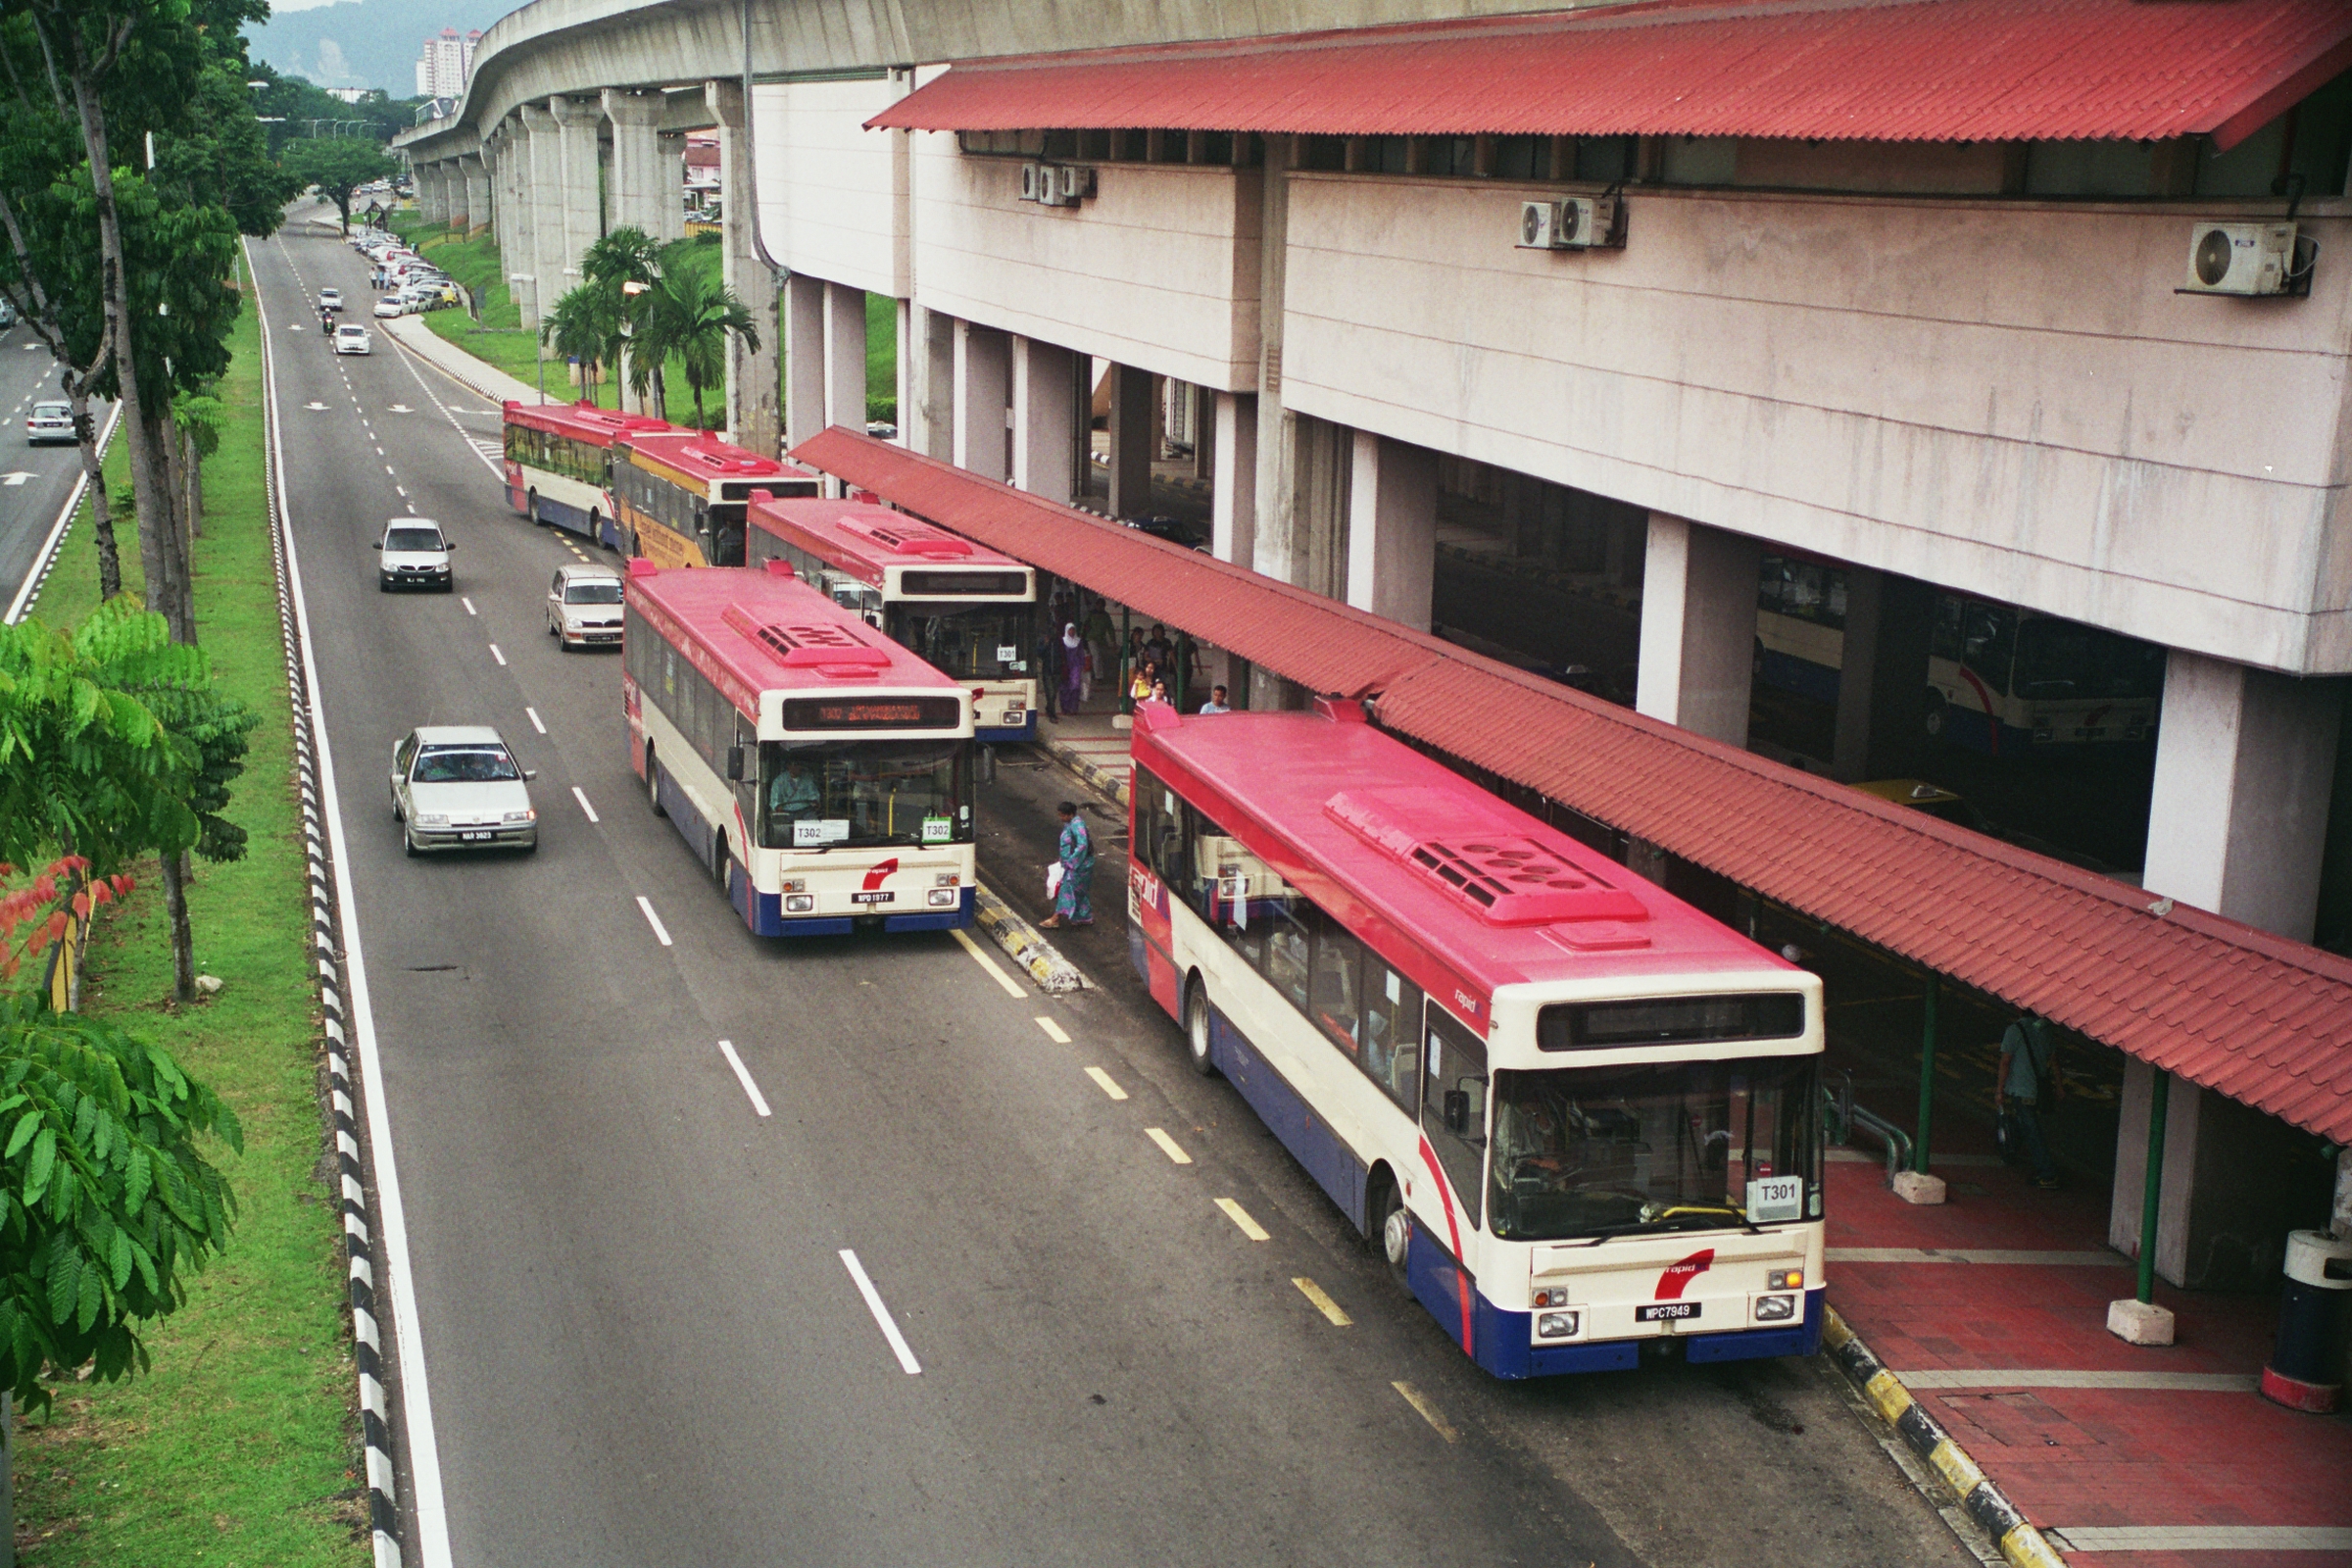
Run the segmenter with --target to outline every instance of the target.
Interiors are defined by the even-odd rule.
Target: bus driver
[[[821,791],[819,781],[801,758],[789,756],[784,772],[772,779],[769,790],[769,808],[771,814],[786,822],[801,820],[815,813],[821,805]]]

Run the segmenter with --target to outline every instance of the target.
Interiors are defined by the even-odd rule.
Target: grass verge
[[[292,776],[290,717],[268,535],[259,332],[250,311],[232,332],[233,359],[220,389],[230,421],[206,471],[207,519],[194,553],[199,633],[223,688],[263,713],[230,812],[251,834],[247,858],[225,866],[198,863],[188,891],[198,968],[225,981],[220,993],[183,1010],[172,1004],[168,924],[152,861],[130,901],[93,935],[84,1005],[158,1041],[235,1108],[247,1135],[244,1154],[213,1149],[238,1196],[239,1213],[227,1253],[191,1282],[186,1305],[145,1332],[154,1371],[121,1385],[60,1384],[53,1414],[22,1425],[15,1471],[19,1560],[32,1568],[359,1564],[368,1537],[337,1217],[326,1179],[318,1091],[317,1017],[306,948],[309,914]],[[96,553],[86,504],[34,612],[50,624],[74,623],[96,603]],[[126,593],[141,593],[134,530],[119,522]],[[107,469],[119,477],[125,450],[119,434]]]

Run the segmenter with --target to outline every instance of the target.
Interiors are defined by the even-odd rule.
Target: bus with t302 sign
[[[504,476],[511,506],[535,523],[556,526],[614,549],[624,548],[616,523],[612,480],[613,449],[623,438],[670,431],[673,427],[658,417],[617,413],[588,404],[526,404],[511,401],[503,404]]]
[[[987,743],[1025,742],[1035,738],[1038,691],[1035,571],[1030,566],[906,514],[870,503],[817,499],[755,499],[748,514],[748,564],[780,559],[943,672],[967,684],[974,697],[976,739]]]
[[[760,457],[704,432],[665,429],[629,437],[614,454],[612,468],[613,497],[627,556],[647,559],[663,567],[744,566],[746,510],[757,490],[777,496],[816,496],[822,480],[809,469]]]
[[[870,927],[896,931],[963,928],[973,919],[975,881],[969,692],[774,562],[761,568],[662,569],[639,559],[630,563],[624,593],[623,703],[632,759],[654,811],[669,819],[751,930],[759,935],[827,935]]]
[[[1488,1372],[1510,1378],[1633,1367],[1647,1353],[1708,1362],[1812,1352],[1818,1347],[1824,1303],[1820,981],[1378,730],[1353,703],[1326,699],[1313,711],[1180,716],[1164,703],[1141,707],[1134,731],[1128,941],[1152,997],[1181,1022],[1194,1067],[1223,1074],[1386,1259],[1394,1276]]]

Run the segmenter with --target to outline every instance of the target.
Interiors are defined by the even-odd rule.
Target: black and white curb
[[[376,1247],[371,1229],[340,960],[336,948],[331,855],[324,835],[305,667],[287,567],[283,514],[273,463],[264,463],[270,513],[272,564],[285,652],[316,964],[330,1085],[330,1099],[363,1432],[369,1521],[376,1568],[400,1568],[402,1559],[389,1402],[384,1381],[385,1351],[376,1298]]]
[[[2063,1568],[2063,1559],[1911,1394],[1851,1330],[1834,1309],[1826,1310],[1822,1347],[1877,1412],[1895,1430],[1907,1446],[1932,1467],[1960,1499],[1962,1510],[1990,1536],[2012,1568]]]

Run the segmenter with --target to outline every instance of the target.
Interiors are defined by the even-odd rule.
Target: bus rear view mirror
[[[1470,1098],[1466,1090],[1452,1089],[1444,1092],[1442,1102],[1443,1121],[1447,1131],[1458,1138],[1467,1134],[1470,1115]]]
[[[726,758],[726,776],[729,781],[740,781],[745,777],[746,765],[746,748],[739,745],[729,747]]]

